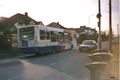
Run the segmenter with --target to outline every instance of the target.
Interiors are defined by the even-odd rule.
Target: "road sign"
[[[97,16],[95,17],[100,18],[101,16],[101,14],[97,14]]]

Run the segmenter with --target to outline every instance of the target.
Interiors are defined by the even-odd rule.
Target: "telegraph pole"
[[[101,18],[100,5],[100,0],[98,0],[98,8],[99,14],[98,12],[97,17],[99,20],[98,24],[99,30],[98,43],[98,49],[101,49],[102,48],[102,44],[101,33]]]
[[[118,40],[119,38],[119,25],[117,23],[117,30]]]
[[[112,26],[111,28],[112,24],[112,22],[111,19],[112,21],[111,17],[112,19],[111,12],[111,0],[109,0],[109,50],[112,54]]]

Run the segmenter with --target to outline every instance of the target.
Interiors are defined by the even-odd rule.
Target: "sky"
[[[80,26],[84,26],[94,28],[98,31],[99,31],[99,28],[97,26],[98,18],[96,16],[98,13],[98,0],[0,0],[0,17],[8,17],[8,18],[18,13],[25,14],[23,13],[28,12],[28,16],[32,18],[37,21],[42,21],[44,25],[47,25],[51,23],[52,22],[58,22],[62,25],[67,28],[79,28]],[[109,0],[100,0],[101,4],[100,6],[101,10],[101,30],[104,31],[109,31]],[[119,12],[119,0],[111,0],[112,2],[112,29],[114,34],[116,35],[118,30],[117,29],[117,23],[119,27],[119,25],[120,21],[118,20],[120,19]]]

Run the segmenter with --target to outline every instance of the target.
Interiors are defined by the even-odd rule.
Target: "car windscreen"
[[[93,45],[93,41],[85,41],[81,44],[88,45]]]

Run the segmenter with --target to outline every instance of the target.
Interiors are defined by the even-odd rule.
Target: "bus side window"
[[[57,41],[59,41],[59,32],[56,32]]]
[[[60,41],[63,41],[64,37],[63,39],[63,33],[61,31],[59,34],[60,37]]]
[[[40,30],[40,38],[41,40],[45,40],[45,30]]]
[[[48,41],[50,38],[50,36],[49,31],[46,31],[46,37]]]
[[[68,41],[68,33],[64,33],[64,41]]]
[[[60,41],[63,41],[63,38],[61,34],[60,37]]]
[[[56,35],[52,30],[51,33],[51,42],[56,42]]]
[[[68,37],[69,41],[72,41],[72,38],[71,33],[68,33]]]

